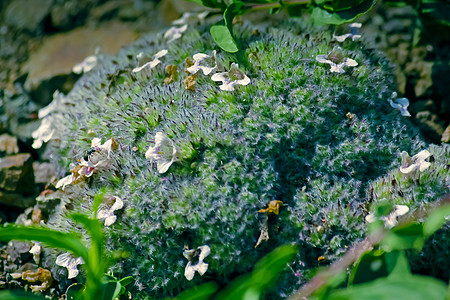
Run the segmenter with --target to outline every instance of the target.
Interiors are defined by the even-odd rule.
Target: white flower
[[[48,142],[51,139],[59,138],[59,133],[58,129],[60,129],[63,122],[64,124],[64,117],[58,114],[54,114],[46,117],[43,119],[38,129],[33,132],[32,136],[34,139],[32,146],[35,150],[36,149],[40,148],[44,142]]]
[[[40,242],[34,242],[34,244],[30,250],[29,249],[29,253],[33,254],[33,258],[36,263],[39,264],[41,251],[42,250]]]
[[[109,160],[113,145],[113,139],[109,139],[103,144],[101,144],[101,139],[95,137],[91,142],[91,153],[88,157],[87,162],[83,157],[80,161],[80,165],[82,166],[78,171],[79,174],[86,177],[90,177],[94,173],[95,169],[106,169],[111,165]]]
[[[183,254],[185,258],[189,260],[186,266],[185,271],[185,276],[187,280],[192,280],[196,272],[203,276],[203,274],[208,270],[208,264],[202,261],[210,254],[210,246],[204,245],[194,249],[188,250],[184,250]],[[198,256],[198,261],[196,260]]]
[[[97,57],[94,55],[86,57],[81,63],[80,63],[74,66],[72,70],[74,73],[79,74],[88,72],[94,68],[97,63]]]
[[[165,32],[164,37],[164,38],[168,40],[168,43],[180,38],[182,35],[187,29],[188,25],[186,24],[181,27],[172,27]]]
[[[410,104],[408,99],[407,98],[403,98],[395,99],[397,95],[397,93],[395,92],[393,92],[390,99],[388,99],[389,102],[391,106],[392,107],[400,110],[402,116],[406,116],[409,117],[411,116],[407,109],[407,108],[409,105]]]
[[[205,12],[199,13],[195,13],[187,12],[183,13],[182,17],[172,22],[173,25],[196,24],[198,23],[203,24],[208,13],[206,10]]]
[[[149,68],[152,69],[162,62],[158,59],[166,55],[169,52],[165,49],[164,49],[158,52],[154,55],[154,59],[151,61],[146,63],[140,67],[137,67],[132,70],[132,72],[138,72],[147,67],[151,67]],[[142,52],[137,55],[138,56],[142,56]]]
[[[213,75],[212,75],[211,79],[214,81],[221,81],[222,85],[219,86],[220,89],[224,91],[234,91],[234,85],[248,85],[250,82],[250,78],[239,70],[238,65],[239,64],[233,63],[232,64],[230,70],[227,72],[217,73]]]
[[[325,63],[330,64],[330,72],[343,73],[345,72],[343,68],[343,67],[348,66],[357,66],[358,64],[355,60],[348,58],[341,58],[340,56],[328,55],[317,55],[315,60],[321,63]]]
[[[32,133],[32,137],[34,138],[34,141],[32,145],[33,148],[36,149],[40,148],[44,142],[48,142],[52,137],[55,131],[56,130],[52,128],[52,125],[51,118],[47,118],[43,119],[38,129],[36,130]]]
[[[55,187],[58,188],[56,189],[62,188],[63,191],[65,187],[65,186],[70,184],[72,183],[74,178],[72,173],[69,175],[61,179],[57,182]]]
[[[66,112],[68,107],[73,107],[74,103],[70,102],[68,98],[64,96],[65,95],[57,90],[56,90],[53,95],[53,99],[51,103],[45,107],[39,110],[38,115],[39,119],[43,119],[47,116],[53,112]]]
[[[68,252],[58,256],[56,260],[56,264],[63,267],[66,267],[68,271],[68,280],[77,276],[79,272],[76,265],[83,264],[85,263],[81,257],[75,258]]]
[[[429,167],[430,167],[431,163],[424,160],[427,159],[431,155],[429,151],[425,150],[422,150],[411,158],[408,153],[405,151],[401,152],[402,161],[400,169],[400,172],[404,174],[409,174],[416,171],[418,168],[420,172],[422,172]]]
[[[388,216],[384,216],[380,217],[380,220],[384,221],[386,229],[387,228],[391,228],[397,225],[398,223],[397,218],[407,213],[409,210],[408,206],[404,205],[394,205],[394,211],[391,212]],[[375,213],[371,213],[365,217],[366,221],[369,223],[376,221]]]
[[[176,147],[174,142],[163,133],[158,131],[155,136],[155,146],[150,148],[146,151],[145,158],[153,160],[151,161],[156,161],[157,165],[158,172],[161,174],[165,173],[172,164],[174,162],[178,160],[178,151]]]
[[[123,208],[123,202],[119,197],[113,196],[115,200],[114,204],[109,208],[104,204],[101,206],[97,212],[97,218],[100,219],[104,219],[105,221],[105,226],[109,226],[115,222],[117,218],[114,214],[114,211],[118,210],[122,208]]]
[[[207,55],[202,53],[198,53],[193,55],[194,63],[194,65],[186,69],[189,73],[194,74],[196,74],[199,70],[203,70],[204,75],[208,75],[213,71],[217,69],[216,54],[216,50],[215,50],[210,54],[212,55]]]
[[[346,39],[350,37],[352,38],[352,41],[354,41],[360,38],[361,36],[358,32],[358,28],[361,28],[362,24],[360,23],[353,23],[349,25],[349,26],[351,30],[351,33],[348,33],[343,35],[337,36],[333,34],[333,38],[337,40],[338,42],[342,42]]]

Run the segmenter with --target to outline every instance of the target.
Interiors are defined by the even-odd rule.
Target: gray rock
[[[57,175],[56,169],[54,165],[55,164],[49,163],[33,162],[33,166],[35,177],[35,182],[37,183],[46,184],[52,181]]]
[[[34,192],[34,175],[32,163],[32,159],[30,154],[16,154],[18,155],[13,155],[0,158],[0,187],[4,192],[13,193],[19,193],[26,196],[31,196]]]
[[[27,197],[17,193],[13,193],[7,192],[0,190],[0,204],[4,204],[4,205],[16,207],[20,208],[24,208],[32,206],[36,203],[34,197]]]
[[[5,22],[9,25],[15,27],[19,29],[25,29],[31,32],[36,31],[39,27],[44,19],[49,13],[50,8],[54,0],[13,0],[7,7],[5,11]]]
[[[4,134],[0,135],[0,155],[3,151],[6,155],[14,154],[19,152],[19,150],[17,142],[17,137],[8,135],[9,134]]]

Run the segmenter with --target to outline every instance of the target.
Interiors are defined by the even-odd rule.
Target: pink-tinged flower
[[[232,63],[230,70],[227,72],[217,73],[213,75],[212,75],[211,79],[214,81],[220,81],[223,83],[218,87],[222,90],[225,91],[233,91],[235,90],[234,86],[237,85],[248,85],[250,82],[250,78],[246,75],[238,68],[238,64],[234,63]]]
[[[97,212],[97,218],[100,219],[104,219],[105,221],[105,226],[109,226],[116,222],[117,217],[114,214],[115,211],[120,209],[123,208],[123,202],[119,197],[113,196],[114,202],[110,207],[107,206],[109,205],[105,203],[101,205]]]
[[[183,254],[186,259],[189,259],[185,269],[185,276],[187,280],[192,280],[197,271],[202,277],[208,268],[208,264],[203,261],[210,253],[210,246],[204,245],[194,249],[188,250],[184,250]]]
[[[208,75],[213,71],[217,69],[216,54],[216,50],[215,50],[210,54],[212,55],[207,55],[202,53],[198,53],[194,55],[193,56],[194,61],[194,65],[186,69],[189,73],[194,74],[196,74],[199,70],[203,70],[204,75]]]
[[[79,74],[88,72],[94,68],[96,66],[97,62],[97,57],[94,55],[86,57],[81,63],[80,63],[74,66],[72,70],[74,73]]]
[[[174,142],[163,133],[158,131],[155,136],[155,146],[148,149],[145,155],[146,158],[156,162],[158,172],[161,174],[165,173],[172,164],[174,162],[178,160],[178,151],[176,147]]]
[[[70,279],[76,277],[79,273],[78,268],[77,270],[77,265],[85,263],[81,257],[75,258],[71,255],[72,254],[68,252],[58,256],[56,260],[56,264],[63,267],[66,267],[68,271],[68,279]]]
[[[167,30],[164,35],[164,38],[168,40],[166,41],[169,43],[175,40],[180,38],[182,35],[187,29],[188,25],[186,24],[181,27],[172,27]]]
[[[94,138],[91,143],[91,150],[87,160],[84,158],[81,159],[79,165],[82,167],[78,170],[78,174],[87,177],[93,176],[92,175],[96,169],[105,169],[109,168],[111,164],[110,160],[110,154],[114,145],[114,139],[109,139],[103,144],[101,144],[101,139],[97,138]]]
[[[152,69],[162,62],[161,61],[159,58],[161,58],[167,54],[169,52],[165,49],[162,50],[158,52],[153,56],[155,58],[151,61],[146,63],[140,67],[137,67],[132,70],[132,72],[139,72],[145,68],[150,67],[148,68]],[[142,53],[139,53],[138,56],[142,56]]]
[[[422,172],[428,168],[429,166],[430,168],[431,163],[425,160],[431,156],[430,151],[426,150],[422,150],[417,154],[412,157],[410,157],[408,153],[405,151],[401,152],[402,161],[400,169],[400,172],[404,174],[408,174],[415,173],[418,169],[421,173]]]
[[[353,67],[358,65],[358,64],[355,60],[348,58],[344,58],[340,55],[331,53],[333,54],[325,55],[317,55],[315,60],[321,63],[326,63],[330,65],[330,72],[343,73],[345,72],[344,67],[349,66]]]

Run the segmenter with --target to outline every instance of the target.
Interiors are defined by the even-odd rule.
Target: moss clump
[[[154,298],[173,295],[200,282],[214,279],[225,283],[240,273],[249,271],[257,260],[280,244],[291,242],[300,244],[299,258],[290,266],[297,273],[306,273],[319,264],[331,261],[346,251],[346,247],[365,234],[366,193],[369,183],[397,165],[400,151],[417,152],[425,146],[407,120],[387,103],[394,85],[388,62],[361,42],[336,44],[328,31],[309,28],[294,20],[272,27],[255,29],[247,25],[240,28],[238,34],[246,44],[237,55],[225,53],[216,48],[205,26],[187,30],[181,39],[167,43],[162,34],[147,36],[122,51],[115,58],[100,57],[99,65],[81,78],[72,91],[62,100],[74,106],[52,113],[64,116],[64,124],[59,127],[60,136],[49,143],[47,150],[65,172],[88,152],[93,137],[117,140],[118,148],[111,153],[108,167],[97,170],[84,182],[66,186],[61,207],[49,223],[52,227],[65,228],[69,226],[63,217],[65,211],[89,211],[95,196],[104,193],[124,199],[124,208],[115,212],[118,221],[106,229],[109,239],[108,250],[127,250],[130,256],[119,261],[113,269],[120,275],[133,275],[139,280],[140,296]],[[233,62],[251,79],[250,85],[237,86],[235,91],[221,91],[218,84],[200,72],[196,74],[193,90],[184,89],[186,59],[197,53],[208,53],[217,50],[217,63],[227,71]],[[155,163],[144,157],[159,131],[177,148],[176,158],[166,173],[160,174]],[[185,279],[184,272],[187,261],[183,256],[183,248],[194,249],[207,244],[212,252],[204,261],[210,265],[203,278],[197,274],[191,282]],[[318,63],[314,57],[331,53],[354,59],[359,66],[345,68],[345,73],[331,73],[329,65]],[[131,71],[142,63],[136,56],[151,58],[164,48],[169,54],[159,59],[163,62],[151,70]],[[286,296],[302,279],[289,272],[277,293],[278,297]],[[273,200],[283,201],[279,215],[258,213]],[[260,232],[267,220],[269,240],[255,249]],[[178,79],[164,81],[168,64],[173,75],[175,65]]]

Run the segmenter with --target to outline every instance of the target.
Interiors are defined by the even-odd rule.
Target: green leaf
[[[387,265],[385,261],[386,255],[385,251],[379,250],[367,252],[362,255],[352,270],[350,275],[348,284],[351,285],[359,284],[369,282],[373,280],[381,277],[385,277],[389,274],[387,269]]]
[[[218,289],[219,288],[217,284],[213,282],[209,282],[209,283],[202,284],[194,287],[181,293],[174,298],[174,300],[206,300],[211,298],[211,297]]]
[[[78,284],[79,283],[74,283],[67,288],[65,295],[67,300],[76,300],[81,298],[81,292],[84,288],[84,285]]]
[[[432,235],[435,231],[439,230],[442,226],[448,222],[445,218],[449,216],[450,216],[450,205],[443,205],[445,206],[441,206],[437,209],[431,212],[424,222],[423,229],[424,235],[427,237]]]
[[[214,299],[247,299],[244,297],[255,297],[255,295],[259,295],[267,289],[270,285],[274,284],[279,274],[285,269],[287,265],[296,255],[298,251],[296,246],[289,245],[285,245],[277,248],[260,260],[256,265],[252,273],[243,275],[237,278]]]
[[[238,51],[239,50],[227,26],[221,25],[215,25],[211,26],[210,31],[211,35],[220,48],[227,52],[234,53]]]
[[[89,261],[88,250],[78,235],[71,233],[62,233],[57,231],[44,228],[40,228],[20,226],[7,226],[9,227],[0,228],[0,240],[6,241],[13,240],[20,240],[41,242],[51,247],[53,247],[67,250],[71,252],[76,256],[81,256],[86,263]]]
[[[217,2],[219,1],[209,0],[186,0],[189,1],[194,2],[200,5],[207,7],[214,8],[218,8],[222,9],[224,8],[224,4]]]
[[[447,287],[443,282],[437,279],[430,277],[406,274],[406,276],[397,276],[381,278],[367,283],[352,286],[345,289],[342,289],[331,291],[327,300],[369,300],[384,299],[407,300],[421,300],[425,299],[430,300],[442,300],[446,299]]]
[[[404,250],[413,248],[417,250],[421,249],[425,241],[425,236],[423,230],[423,224],[411,223],[397,226],[389,231],[386,236],[381,242],[382,247],[387,251],[398,250]]]
[[[134,277],[132,276],[128,276],[123,278],[119,281],[120,283],[123,287],[124,287],[135,281]]]
[[[395,252],[387,253],[386,258],[387,264],[389,271],[390,272],[389,277],[397,276],[401,278],[401,277],[406,276],[411,274],[410,267],[404,251],[393,251]]]
[[[313,7],[311,16],[315,21],[319,23],[330,24],[338,25],[354,21],[358,17],[368,12],[372,8],[375,3],[375,0],[364,0],[358,5],[347,9],[334,11],[332,10],[327,10],[326,8],[317,6]]]
[[[23,291],[11,290],[4,290],[0,291],[0,300],[34,300],[34,299],[38,300],[42,300],[46,299],[45,297],[41,296],[34,295],[34,294]]]
[[[102,300],[114,300],[119,294],[121,290],[121,284],[117,281],[105,281],[107,282],[103,282],[103,283],[100,290],[100,296]]]

